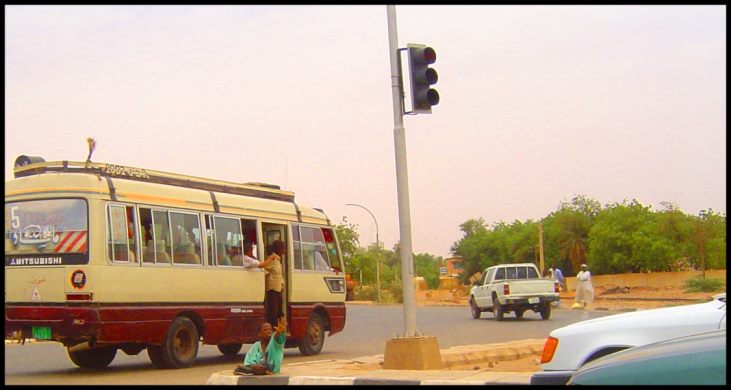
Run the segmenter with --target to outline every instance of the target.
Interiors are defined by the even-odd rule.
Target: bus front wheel
[[[188,317],[180,316],[175,319],[168,330],[160,348],[160,358],[171,368],[185,368],[190,367],[194,364],[197,354],[199,346],[199,334],[195,325]],[[150,354],[155,348],[148,347],[148,352],[152,361],[154,353]]]
[[[308,322],[304,338],[299,345],[299,349],[302,354],[306,356],[319,354],[324,344],[325,330],[321,317],[317,314],[313,313]]]
[[[68,351],[68,354],[73,363],[78,366],[84,368],[88,368],[99,369],[107,367],[112,362],[116,355],[117,348],[113,346],[109,346],[78,351]]]

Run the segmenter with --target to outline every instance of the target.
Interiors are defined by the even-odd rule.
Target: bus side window
[[[246,267],[251,267],[251,264],[242,260],[244,260],[243,255],[258,260],[257,249],[257,235],[256,222],[255,220],[241,219],[242,231],[242,235],[243,239],[242,243],[244,250],[241,260],[242,265]]]
[[[341,260],[336,243],[335,234],[333,230],[329,228],[321,228],[325,243],[325,247],[330,263],[330,267],[338,271],[342,272],[343,269]]]
[[[239,253],[243,253],[243,249],[241,237],[241,225],[239,220],[235,219],[215,216],[214,221],[216,248],[217,265],[233,265],[231,259],[234,256]]]
[[[136,262],[136,249],[134,237],[134,222],[129,218],[133,215],[131,206],[113,205],[109,205],[109,218],[108,222],[109,232],[109,256],[113,261],[124,262]]]
[[[196,231],[199,231],[199,223],[198,216],[193,214],[187,214],[175,212],[170,212],[170,216],[172,228],[172,232],[173,262],[177,264],[181,263],[186,264],[200,264],[200,255],[201,251],[200,234],[196,235]]]
[[[300,226],[293,223],[292,227],[292,231],[294,254],[294,268],[298,270],[304,269],[304,265],[303,261],[300,234]]]
[[[154,244],[152,230],[152,217],[151,210],[146,208],[139,208],[139,217],[141,229],[141,235],[142,259],[143,263],[155,263],[154,252]]]
[[[152,226],[153,240],[154,244],[153,248],[155,259],[155,263],[170,263],[171,253],[171,242],[170,228],[168,214],[166,211],[153,210],[152,213],[153,217],[152,222]]]
[[[304,226],[298,226],[300,234],[294,235],[295,263],[295,268],[305,270],[331,271],[329,248],[326,244],[327,241],[324,236],[324,231],[319,228]],[[337,256],[337,250],[333,253]],[[333,245],[334,248],[334,241],[332,241]]]
[[[137,244],[137,235],[136,231],[137,229],[136,216],[133,206],[126,206],[127,225],[129,248],[129,257],[131,262],[137,262],[138,245]]]

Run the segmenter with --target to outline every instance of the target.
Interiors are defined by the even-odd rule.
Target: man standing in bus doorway
[[[280,240],[275,240],[271,246],[271,254],[257,266],[266,270],[265,279],[265,298],[264,302],[265,312],[265,319],[269,324],[278,323],[277,320],[283,317],[282,302],[282,294],[284,283],[282,268],[282,257],[284,256],[286,249],[284,242]]]

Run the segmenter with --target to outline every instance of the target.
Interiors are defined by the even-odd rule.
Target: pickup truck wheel
[[[474,319],[479,319],[481,315],[481,311],[479,307],[476,304],[473,297],[470,300],[470,305],[472,317]]]
[[[551,312],[551,307],[550,303],[545,303],[541,306],[540,311],[540,315],[543,320],[547,320],[550,318]]]
[[[493,297],[493,313],[497,321],[502,321],[504,316],[504,309],[497,299],[497,297]]]
[[[523,318],[524,312],[526,310],[522,309],[517,309],[513,312],[515,312],[515,317],[519,319]]]

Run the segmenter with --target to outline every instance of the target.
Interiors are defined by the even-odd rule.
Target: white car
[[[547,339],[541,358],[541,369],[531,377],[530,384],[565,384],[579,368],[588,362],[609,354],[635,346],[639,346],[694,334],[726,328],[726,292],[713,297],[711,302],[639,311],[607,316],[575,323],[552,331]]]

